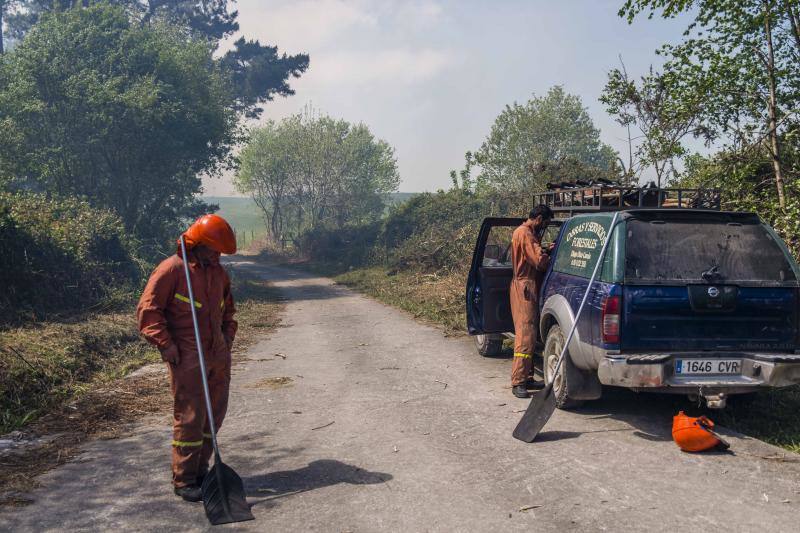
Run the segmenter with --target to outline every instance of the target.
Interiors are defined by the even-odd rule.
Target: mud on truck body
[[[752,393],[762,387],[781,387],[800,383],[800,269],[780,237],[754,213],[721,211],[718,190],[636,188],[599,185],[556,190],[536,195],[536,203],[548,204],[556,214],[542,241],[555,243],[550,267],[544,275],[539,302],[539,349],[545,381],[549,380],[605,239],[611,239],[598,280],[594,283],[565,360],[565,370],[554,385],[559,407],[566,408],[601,397],[603,385],[624,387],[639,391],[682,394],[705,399],[709,407],[723,408],[729,395]],[[500,355],[504,337],[514,337],[508,292],[512,274],[510,247],[511,234],[524,218],[486,218],[479,233],[466,288],[468,333],[474,335],[480,355]],[[620,223],[608,234],[615,211],[620,211]]]

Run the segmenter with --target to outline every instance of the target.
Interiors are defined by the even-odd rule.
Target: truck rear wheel
[[[502,354],[503,344],[503,339],[502,335],[492,334],[474,335],[477,351],[481,356],[488,357],[498,356]]]
[[[576,408],[583,404],[583,401],[574,399],[570,396],[571,388],[571,384],[568,375],[574,374],[572,366],[573,365],[569,353],[567,353],[553,386],[553,391],[556,398],[556,406],[561,409],[567,409]],[[560,354],[565,342],[565,336],[560,326],[555,325],[550,328],[548,333],[543,352],[543,363],[545,382],[549,383],[553,380],[553,376]]]

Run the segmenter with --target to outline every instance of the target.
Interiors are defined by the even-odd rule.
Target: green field
[[[261,211],[252,199],[248,197],[221,197],[209,196],[202,199],[206,202],[220,206],[217,213],[228,221],[237,233],[237,239],[241,247],[245,246],[254,240],[262,238],[266,235],[266,228]],[[409,193],[399,192],[390,194],[387,204],[394,205],[402,203],[413,197],[416,193]]]
[[[266,227],[263,220],[261,211],[250,197],[204,197],[203,200],[209,203],[219,205],[219,210],[217,213],[228,221],[234,229],[237,235],[237,241],[240,246],[245,246],[255,239],[263,238],[266,234]]]

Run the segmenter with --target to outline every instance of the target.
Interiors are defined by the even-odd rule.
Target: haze
[[[627,145],[625,134],[598,102],[608,70],[618,65],[621,54],[630,73],[638,76],[659,59],[653,52],[663,43],[680,39],[686,20],[638,20],[632,25],[616,16],[622,0],[522,1],[362,1],[324,0],[278,1],[238,0],[242,34],[278,46],[282,53],[309,52],[312,61],[308,72],[292,83],[297,95],[267,103],[263,119],[279,119],[300,111],[307,105],[332,116],[369,125],[374,133],[394,146],[402,179],[400,191],[431,191],[450,186],[449,170],[462,168],[464,151],[478,149],[498,113],[512,101],[524,102],[533,94],[544,94],[551,85],[562,84],[568,92],[580,95],[602,133],[602,140],[626,155]],[[237,195],[228,177],[205,180],[205,195],[214,196]]]

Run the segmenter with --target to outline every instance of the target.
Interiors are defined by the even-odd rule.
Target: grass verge
[[[410,313],[417,319],[443,327],[447,335],[464,333],[465,316],[463,300],[464,276],[457,273],[439,274],[429,274],[414,272],[399,272],[389,275],[383,268],[368,268],[350,271],[333,277],[337,282],[373,297],[385,303],[402,309]]]
[[[329,267],[317,265],[310,266],[320,274],[330,275],[338,282],[381,301],[409,312],[416,318],[443,327],[448,334],[465,333],[465,317],[463,297],[465,283],[463,274],[450,274],[440,275],[401,271],[390,275],[385,269],[373,267],[353,270],[338,274]],[[734,397],[724,411],[700,410],[723,426],[800,454],[800,419],[797,415],[800,410],[800,385],[786,388],[765,390],[743,397]],[[653,402],[654,408],[673,408],[673,403]]]
[[[2,347],[0,363],[0,378],[3,424],[0,435],[15,429],[21,430],[15,436],[34,443],[0,455],[0,507],[25,505],[31,501],[24,495],[35,487],[38,475],[69,460],[77,454],[80,443],[90,438],[116,438],[126,434],[129,424],[144,415],[169,412],[171,401],[166,371],[157,352],[139,337],[132,308],[126,313],[115,313],[87,315],[68,323],[46,323],[32,325],[0,333]],[[234,271],[234,295],[237,301],[239,329],[234,347],[234,360],[260,337],[278,326],[282,305],[266,282],[248,278]]]

